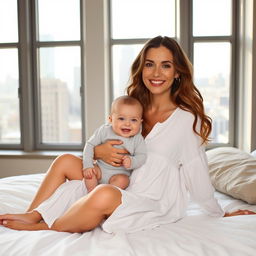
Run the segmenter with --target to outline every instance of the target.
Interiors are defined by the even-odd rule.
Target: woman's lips
[[[162,80],[149,80],[152,86],[157,86],[155,87],[160,86],[166,81]]]

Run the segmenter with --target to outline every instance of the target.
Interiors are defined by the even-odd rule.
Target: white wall
[[[240,0],[240,9],[239,18],[240,22],[239,27],[240,32],[239,35],[239,60],[240,64],[239,73],[239,82],[238,95],[237,99],[239,103],[239,108],[237,111],[237,125],[238,129],[237,138],[237,147],[247,152],[249,152],[256,149],[256,71],[256,3],[252,0]]]
[[[18,158],[12,157],[1,157],[0,160],[0,178],[11,176],[22,175],[26,174],[43,173],[47,171],[53,160],[54,159],[48,159],[36,158],[30,159],[32,158],[26,158],[16,157]]]

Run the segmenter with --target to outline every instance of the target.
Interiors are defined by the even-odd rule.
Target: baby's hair
[[[135,98],[130,96],[124,95],[125,96],[121,96],[115,99],[114,100],[112,103],[111,108],[111,112],[112,114],[116,106],[120,104],[127,105],[138,106],[141,111],[141,114],[142,116],[143,108],[140,102]]]

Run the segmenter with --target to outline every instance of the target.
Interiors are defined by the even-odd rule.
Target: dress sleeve
[[[218,202],[214,197],[214,189],[211,183],[208,171],[208,167],[206,159],[205,154],[201,149],[198,156],[191,161],[181,165],[181,171],[185,181],[185,184],[190,194],[192,200],[199,204],[209,215],[219,217],[224,215],[224,212],[218,203]]]
[[[183,139],[181,163],[181,174],[185,182],[185,185],[190,194],[192,200],[199,204],[209,215],[214,216],[223,216],[224,212],[214,197],[214,192],[215,190],[211,182],[209,175],[208,165],[207,158],[205,152],[205,148],[202,144],[201,137],[196,134],[191,127],[191,129],[186,129],[187,133],[183,134]]]

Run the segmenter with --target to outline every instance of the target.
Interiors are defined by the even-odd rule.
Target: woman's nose
[[[160,73],[160,71],[159,67],[155,67],[153,71],[153,75],[156,77],[158,77]]]

